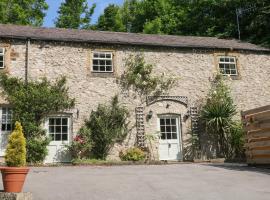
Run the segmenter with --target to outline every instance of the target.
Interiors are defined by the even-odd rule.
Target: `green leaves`
[[[0,23],[7,24],[11,23],[9,24],[29,25],[40,26],[43,24],[43,20],[45,16],[45,11],[48,10],[48,5],[45,0],[1,0],[0,3]]]
[[[96,4],[94,4],[89,9],[88,5],[87,0],[65,0],[65,2],[61,3],[60,7],[58,11],[58,17],[55,23],[56,27],[61,28],[86,29],[89,29],[92,15],[93,15]]]
[[[0,84],[4,91],[3,91],[8,101],[12,106],[13,110],[13,120],[21,122],[24,128],[24,133],[27,140],[27,162],[41,162],[45,157],[47,153],[46,148],[49,142],[45,135],[45,131],[40,126],[44,117],[49,114],[55,112],[63,111],[70,108],[74,107],[75,99],[69,98],[68,93],[68,88],[64,85],[66,85],[66,79],[63,77],[59,79],[54,83],[49,82],[45,77],[41,81],[37,81],[26,83],[22,80],[13,77],[9,77],[5,74],[1,73],[0,76]]]

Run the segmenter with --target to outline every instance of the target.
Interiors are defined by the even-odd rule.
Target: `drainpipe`
[[[25,68],[25,82],[27,85],[28,81],[28,75],[29,61],[29,57],[30,43],[30,38],[27,38],[26,45],[26,53]]]

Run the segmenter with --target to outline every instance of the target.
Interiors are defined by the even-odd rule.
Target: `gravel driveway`
[[[34,200],[226,200],[270,200],[270,170],[261,170],[249,167],[228,165],[186,164],[174,164],[172,165],[146,166],[122,166],[100,167],[50,167],[32,168],[25,185],[24,190],[33,192]]]

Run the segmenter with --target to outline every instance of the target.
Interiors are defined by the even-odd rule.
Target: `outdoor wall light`
[[[151,109],[147,115],[147,118],[148,120],[152,118],[153,114],[153,111]]]

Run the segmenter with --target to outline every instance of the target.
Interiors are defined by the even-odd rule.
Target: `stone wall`
[[[232,94],[239,111],[270,104],[270,55],[266,55],[253,52],[217,52],[210,50],[186,50],[159,48],[150,48],[119,46],[111,46],[54,42],[46,42],[32,41],[29,53],[29,80],[37,80],[45,76],[51,80],[55,80],[61,76],[66,76],[68,82],[70,96],[76,98],[76,104],[74,110],[68,111],[73,114],[73,122],[72,131],[74,136],[90,113],[100,103],[107,103],[116,94],[120,95],[121,102],[128,107],[131,115],[131,126],[135,126],[135,110],[136,106],[144,106],[146,115],[151,109],[153,112],[153,118],[147,122],[145,119],[146,133],[153,134],[157,133],[157,126],[156,122],[158,114],[171,113],[181,116],[182,130],[182,141],[186,141],[190,127],[190,119],[184,120],[183,117],[187,112],[189,106],[196,106],[200,104],[208,93],[210,86],[210,81],[213,77],[213,74],[217,72],[216,55],[228,53],[237,55],[240,76],[235,80],[229,80],[228,83],[231,86]],[[129,55],[143,50],[147,62],[154,65],[154,73],[159,74],[165,73],[168,76],[173,76],[179,79],[176,86],[168,92],[170,96],[187,96],[189,102],[188,107],[176,102],[166,101],[156,103],[146,107],[145,103],[141,103],[140,98],[134,98],[130,95],[123,93],[117,83],[117,79],[122,73],[125,68],[125,61]],[[14,53],[6,61],[8,63],[6,70],[10,75],[24,78],[25,72],[25,54],[26,48],[25,41],[9,41],[9,50]],[[114,57],[114,74],[109,74],[103,75],[91,73],[91,53],[95,50],[104,50],[104,49],[113,51]],[[126,140],[122,145],[116,144],[111,153],[110,159],[116,159],[120,150],[133,145],[136,139],[136,130],[134,127]],[[155,157],[158,157],[158,140],[155,146]],[[2,97],[0,103],[5,103]],[[0,44],[7,43],[7,41],[2,41]],[[165,107],[169,104],[168,108]]]

